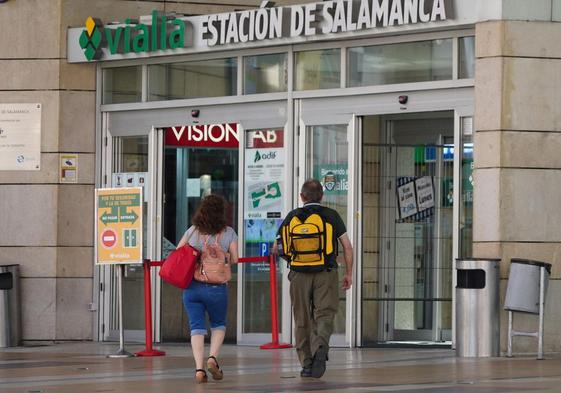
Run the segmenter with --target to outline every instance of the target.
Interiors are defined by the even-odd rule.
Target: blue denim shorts
[[[226,321],[228,298],[228,289],[227,284],[208,284],[193,280],[187,289],[183,290],[183,301],[189,320],[191,335],[206,335],[207,331],[205,313],[208,313],[211,329],[215,329],[226,330]]]

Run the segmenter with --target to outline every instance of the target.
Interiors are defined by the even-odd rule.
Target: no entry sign
[[[102,244],[104,248],[110,249],[114,247],[117,242],[117,235],[115,231],[111,229],[107,229],[102,232],[101,238]]]

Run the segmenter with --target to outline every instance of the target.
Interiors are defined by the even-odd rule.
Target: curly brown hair
[[[193,217],[192,223],[202,234],[214,235],[221,232],[227,225],[225,214],[225,209],[226,201],[222,196],[211,194],[204,197]]]

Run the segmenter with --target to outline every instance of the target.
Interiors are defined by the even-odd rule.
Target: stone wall
[[[92,314],[88,309],[92,296],[93,258],[93,198],[95,163],[95,67],[91,65],[69,65],[61,54],[65,52],[61,40],[63,25],[62,0],[19,0],[0,4],[0,72],[3,76],[0,82],[0,103],[42,103],[41,140],[41,171],[0,171],[0,263],[20,263],[22,286],[23,340],[59,340],[90,339],[92,335]],[[59,157],[61,153],[78,153],[78,184],[59,184]]]
[[[501,257],[501,305],[503,304],[511,257],[526,258],[552,263],[553,267],[546,307],[545,340],[546,351],[561,351],[561,333],[558,328],[561,317],[561,309],[555,300],[561,295],[561,198],[561,77],[561,24],[544,21],[492,21],[478,24],[476,28],[476,72],[475,133],[474,254],[478,257]],[[537,331],[537,317],[516,315],[515,326],[517,330]],[[535,339],[517,338],[514,349],[519,352],[535,352],[538,346]],[[507,313],[503,311],[501,321],[502,350],[506,350]]]

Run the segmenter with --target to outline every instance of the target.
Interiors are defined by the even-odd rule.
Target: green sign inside
[[[185,46],[185,40],[186,22],[179,19],[168,20],[168,16],[160,15],[155,9],[152,13],[151,24],[140,23],[131,19],[127,19],[124,26],[114,28],[104,27],[99,19],[88,17],[86,21],[86,28],[80,36],[79,42],[88,61],[101,59],[104,47],[108,49],[111,54],[143,53],[161,50],[181,48]]]
[[[313,174],[314,178],[318,179],[323,186],[325,195],[346,195],[349,187],[348,178],[348,166],[345,162],[340,164],[329,164],[315,165],[314,167]]]

